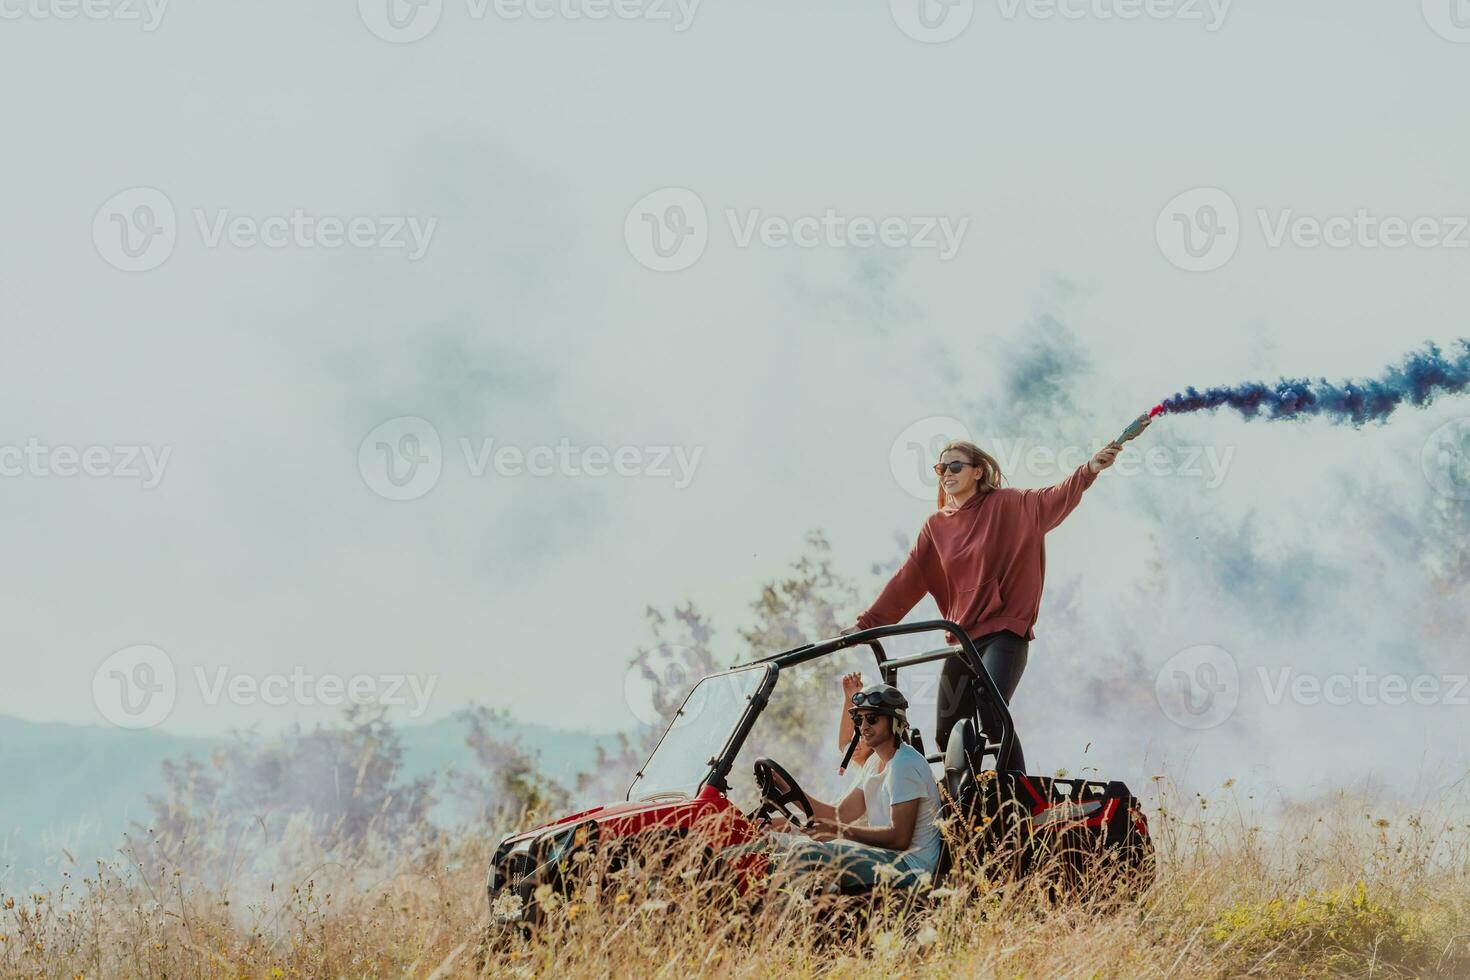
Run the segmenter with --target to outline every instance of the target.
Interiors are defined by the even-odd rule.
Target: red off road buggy
[[[580,852],[641,847],[661,838],[702,849],[712,866],[723,848],[756,840],[771,831],[771,815],[781,812],[798,824],[810,813],[806,795],[783,768],[770,759],[751,759],[760,801],[746,811],[732,801],[730,779],[784,672],[857,646],[871,649],[884,682],[900,687],[901,670],[957,658],[975,682],[977,710],[954,725],[944,751],[925,756],[938,766],[946,844],[931,885],[939,885],[960,848],[982,857],[1000,857],[1017,875],[1058,868],[1064,878],[1099,857],[1126,870],[1135,887],[1152,874],[1153,848],[1141,805],[1122,782],[1038,777],[1008,768],[1016,738],[1010,712],[965,631],[950,621],[938,620],[874,628],[797,647],[701,680],[689,694],[646,763],[636,775],[625,800],[571,814],[546,825],[506,836],[493,854],[487,889],[497,920],[531,926],[541,920],[536,895],[567,894],[576,887]],[[960,644],[891,660],[884,652],[883,639],[921,633],[947,633],[960,639]],[[988,702],[999,731],[982,731],[979,701]],[[742,888],[757,887],[761,876],[747,865],[740,869]],[[791,789],[782,792],[771,773],[779,773]]]

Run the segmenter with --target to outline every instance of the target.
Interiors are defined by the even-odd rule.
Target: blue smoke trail
[[[1463,393],[1470,388],[1470,340],[1459,339],[1453,357],[1446,357],[1434,343],[1427,344],[1424,350],[1408,354],[1401,365],[1389,368],[1381,378],[1332,383],[1324,379],[1283,379],[1272,385],[1256,381],[1228,387],[1211,387],[1202,392],[1192,387],[1162,402],[1163,412],[1174,414],[1231,407],[1248,419],[1284,420],[1310,416],[1328,416],[1338,423],[1349,422],[1356,428],[1370,421],[1384,422],[1404,402],[1424,408],[1438,395]]]

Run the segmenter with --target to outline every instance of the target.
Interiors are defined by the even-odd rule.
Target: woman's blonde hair
[[[977,481],[977,493],[985,494],[999,488],[1003,479],[999,464],[995,459],[972,442],[961,440],[954,440],[944,446],[939,455],[941,460],[945,453],[953,451],[964,455],[970,464],[980,470],[980,476]],[[944,509],[948,504],[948,497],[941,480],[938,488],[937,509]]]

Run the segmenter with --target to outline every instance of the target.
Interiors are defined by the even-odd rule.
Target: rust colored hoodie
[[[1032,640],[1043,588],[1045,568],[1044,534],[1058,526],[1080,501],[1083,493],[1098,477],[1084,464],[1057,486],[1033,490],[1005,488],[973,496],[960,508],[947,507],[928,516],[908,557],[869,608],[856,619],[862,629],[897,623],[928,593],[934,597],[943,617],[962,626],[973,638],[1005,629]]]

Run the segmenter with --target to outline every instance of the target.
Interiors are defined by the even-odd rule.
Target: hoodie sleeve
[[[858,616],[856,623],[860,630],[897,623],[921,600],[928,591],[924,568],[925,558],[933,546],[927,522],[920,532],[910,553],[870,607]]]
[[[1080,503],[1083,492],[1094,483],[1098,475],[1090,471],[1089,466],[1085,463],[1058,485],[1041,489],[1023,491],[1023,506],[1034,518],[1044,533],[1056,528]]]

